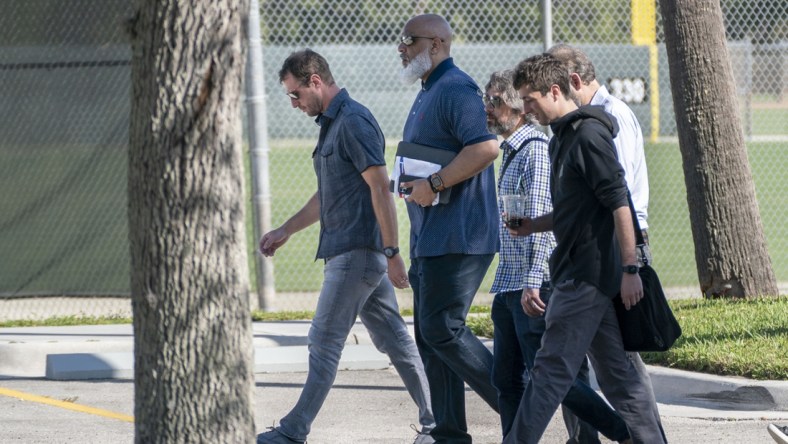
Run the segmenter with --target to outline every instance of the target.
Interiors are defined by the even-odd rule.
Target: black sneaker
[[[774,424],[770,424],[767,428],[768,431],[772,437],[777,443],[784,444],[788,444],[788,426],[778,426]]]
[[[269,427],[267,431],[263,433],[257,434],[256,444],[299,444],[303,443],[306,444],[306,441],[299,441],[292,439],[285,435],[277,429],[273,427]]]

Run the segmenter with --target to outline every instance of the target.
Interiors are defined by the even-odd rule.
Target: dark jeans
[[[527,372],[533,368],[536,353],[541,345],[542,336],[545,330],[545,316],[529,317],[524,311],[521,305],[522,290],[498,293],[493,300],[491,317],[494,324],[494,353],[493,384],[497,387],[503,437],[509,432],[515,419],[518,408],[529,377]],[[588,364],[584,364],[585,369],[580,372],[562,403],[566,407],[580,419],[579,430],[569,430],[570,441],[582,444],[599,443],[596,429],[612,441],[622,441],[629,437],[626,425],[619,415],[588,385]],[[540,290],[540,298],[548,304],[551,291],[549,283],[545,283]]]
[[[504,444],[535,444],[539,442],[553,415],[576,381],[579,369],[588,354],[604,394],[626,423],[632,439],[637,443],[665,443],[660,431],[659,416],[649,376],[640,372],[624,350],[621,334],[610,297],[602,293],[594,286],[581,281],[567,280],[554,286],[545,318],[546,326],[541,345],[535,357],[530,379],[526,385],[516,417],[510,431],[504,438]]]
[[[445,256],[416,258],[412,259],[409,277],[414,295],[414,322],[416,342],[424,364],[432,398],[432,408],[436,424],[430,435],[439,443],[471,443],[471,437],[467,432],[465,408],[465,382],[497,412],[497,392],[491,381],[493,358],[492,354],[464,323],[473,299],[494,255],[443,255]]]

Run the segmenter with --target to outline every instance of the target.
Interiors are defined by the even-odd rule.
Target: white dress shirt
[[[619,160],[625,172],[625,178],[632,197],[633,202],[641,229],[645,230],[648,228],[647,217],[649,190],[646,161],[644,151],[644,141],[641,128],[635,115],[629,107],[621,100],[610,94],[605,86],[601,86],[592,98],[589,104],[603,106],[605,110],[616,118],[619,126],[619,131],[613,141],[616,148]]]

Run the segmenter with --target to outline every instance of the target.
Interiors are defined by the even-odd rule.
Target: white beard
[[[406,85],[413,84],[432,68],[432,62],[429,56],[429,47],[410,61],[407,66],[402,67],[399,73],[399,76],[402,82]]]

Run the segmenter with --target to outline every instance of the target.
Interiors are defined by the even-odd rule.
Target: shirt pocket
[[[324,143],[323,145],[319,147],[318,152],[322,157],[328,157],[332,155],[334,151],[334,143]]]

